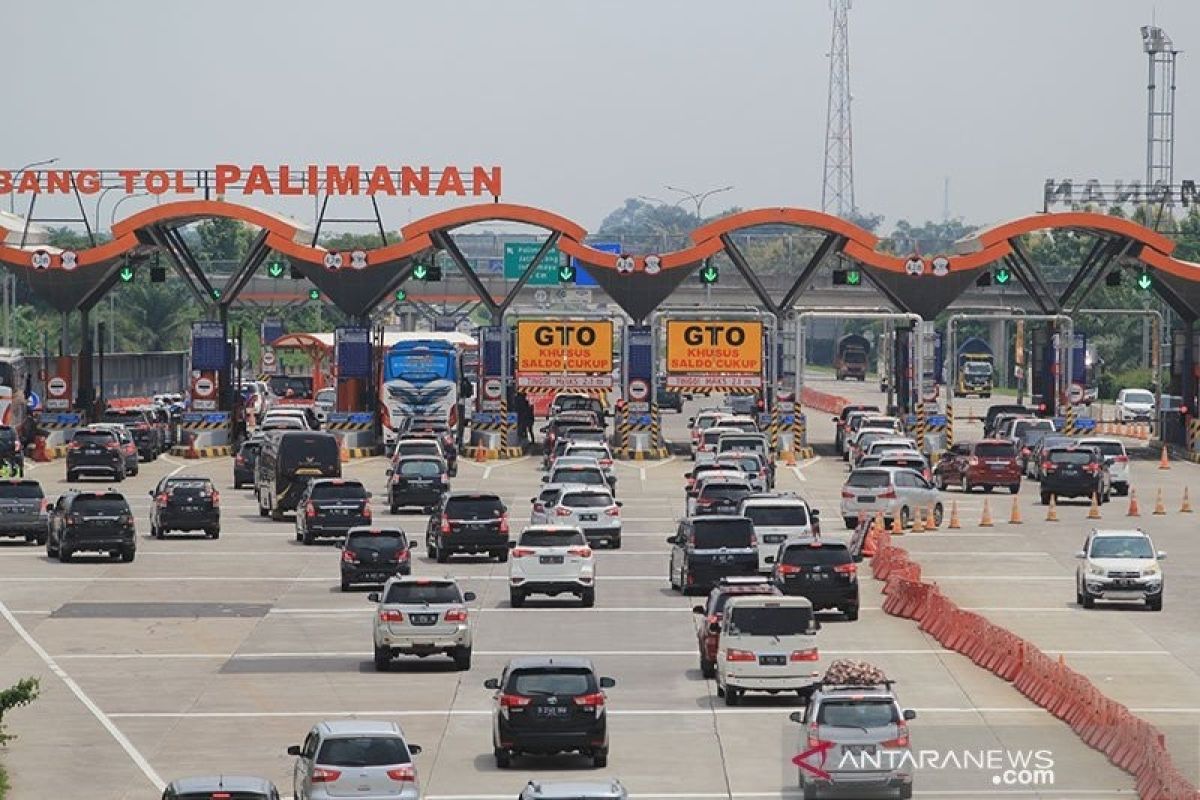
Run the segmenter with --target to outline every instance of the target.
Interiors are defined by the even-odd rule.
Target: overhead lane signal
[[[122,267],[118,273],[118,276],[121,282],[127,283],[132,282],[136,274],[135,268],[127,265]]]
[[[712,285],[718,283],[719,279],[719,271],[717,267],[709,263],[703,266],[699,273],[701,285]]]
[[[1147,270],[1143,270],[1139,275],[1136,282],[1137,288],[1143,291],[1148,291],[1152,289],[1153,285],[1153,279],[1151,273]]]
[[[574,265],[568,263],[560,265],[558,272],[558,279],[561,284],[575,284],[577,279],[577,271]]]
[[[417,280],[431,282],[442,281],[442,267],[433,265],[418,264],[413,267],[412,277]]]
[[[851,268],[842,270],[833,270],[832,275],[833,285],[842,285],[856,287],[862,285],[862,275],[860,270],[856,268]]]
[[[272,278],[279,278],[283,275],[285,268],[283,261],[277,257],[268,264],[267,269],[268,275]]]

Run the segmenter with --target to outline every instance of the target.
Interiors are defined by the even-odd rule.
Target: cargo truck
[[[858,334],[848,334],[838,340],[835,350],[834,364],[837,380],[845,380],[849,378],[865,381],[867,369],[868,357],[871,348],[869,340]]]
[[[983,340],[977,337],[973,337],[964,341],[959,347],[956,354],[957,367],[954,394],[959,397],[976,396],[983,398],[990,398],[994,385],[994,355],[990,346]]]

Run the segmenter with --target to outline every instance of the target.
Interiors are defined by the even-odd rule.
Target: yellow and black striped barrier
[[[1077,436],[1080,432],[1077,423],[1077,413],[1073,404],[1067,404],[1065,411],[1065,417],[1062,431],[1065,436]]]
[[[945,412],[946,420],[946,427],[945,431],[946,439],[946,449],[951,449],[954,445],[955,436],[954,427],[954,414],[952,402],[948,396],[946,403],[946,408]]]
[[[201,447],[194,446],[178,445],[171,448],[169,453],[173,456],[188,459],[210,458],[230,456],[233,450],[232,445],[205,446]]]

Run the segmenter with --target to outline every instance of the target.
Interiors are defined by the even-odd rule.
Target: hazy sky
[[[354,0],[326,1],[16,0],[5,17],[6,121],[0,134],[7,169],[54,155],[67,167],[202,167],[218,163],[500,164],[504,169],[505,199],[554,209],[594,230],[605,213],[635,194],[669,197],[665,183],[700,190],[731,184],[737,187],[704,207],[819,206],[831,14],[826,0]],[[1040,209],[1041,184],[1046,177],[1140,178],[1144,172],[1146,64],[1138,29],[1154,15],[1179,47],[1176,178],[1200,177],[1195,133],[1200,121],[1200,4],[1194,0],[855,0],[850,23],[857,202],[861,209],[912,221],[942,216],[944,177],[950,176],[950,211],[973,222],[996,221]],[[417,198],[384,201],[385,221],[391,229],[448,204]],[[274,207],[302,217],[312,206]],[[124,204],[123,217],[145,199]]]

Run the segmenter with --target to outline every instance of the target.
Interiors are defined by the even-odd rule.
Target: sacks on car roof
[[[886,675],[882,669],[867,662],[848,659],[839,659],[832,662],[825,673],[822,680],[824,684],[866,686],[882,684],[888,680]]]

